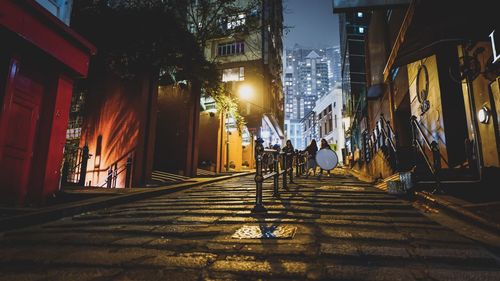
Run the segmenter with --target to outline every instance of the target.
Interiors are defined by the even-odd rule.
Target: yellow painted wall
[[[254,145],[253,136],[252,139],[251,143],[243,147],[242,152],[242,162],[243,164],[246,160],[249,165],[248,168],[253,170],[255,161],[254,151]],[[243,167],[244,170],[247,167]]]
[[[475,114],[477,117],[477,113],[483,106],[487,106],[491,111],[494,98],[490,92],[491,88],[494,84],[480,74],[472,83],[472,92],[475,108],[475,112],[470,112],[467,84],[465,78],[462,82],[462,85],[467,116],[469,138],[474,140],[473,125],[471,119],[471,114]],[[497,139],[495,133],[493,120],[490,120],[488,124],[478,123],[478,127],[481,140],[481,146],[483,158],[483,165],[486,167],[500,167],[500,162],[498,153],[497,144],[500,140]],[[478,55],[478,59],[481,65],[481,69],[484,70],[487,63],[491,61],[492,51],[490,42],[480,42],[468,53],[471,54],[478,48],[484,48],[484,51]],[[462,57],[462,49],[459,45],[459,53]]]
[[[407,64],[411,107],[411,114],[416,116],[429,142],[436,141],[438,142],[441,155],[443,160],[441,164],[442,168],[447,168],[447,162],[448,158],[446,144],[446,138],[444,128],[444,123],[442,109],[441,92],[439,82],[439,76],[437,66],[436,56],[434,55],[408,65]],[[425,65],[427,68],[429,76],[429,85],[428,98],[430,105],[430,107],[428,111],[422,114],[421,115],[420,104],[417,97],[417,84],[416,80],[418,71],[420,65]],[[429,159],[433,159],[430,151],[427,152]]]

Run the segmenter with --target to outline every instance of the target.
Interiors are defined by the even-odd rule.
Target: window
[[[223,44],[219,44],[218,47],[217,54],[220,56],[225,56],[229,55],[242,54],[245,52],[244,47],[244,42],[233,42],[235,43]]]
[[[243,81],[245,80],[244,71],[244,67],[238,67],[240,68],[235,68],[223,69],[222,74],[222,82],[237,81]]]
[[[244,25],[246,21],[246,17],[245,14],[240,14],[237,16],[228,17],[226,26],[227,30],[231,30],[236,28],[236,27]]]
[[[359,27],[358,29],[359,33],[362,33],[360,34],[364,33],[364,27]]]
[[[363,17],[363,13],[361,12],[357,12],[357,16],[358,18],[362,18]]]

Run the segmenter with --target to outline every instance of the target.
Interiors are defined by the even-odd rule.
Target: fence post
[[[87,144],[85,144],[82,150],[82,156],[79,182],[78,183],[79,186],[85,186],[86,175],[87,169],[87,165],[89,157],[89,149]]]
[[[113,170],[111,165],[108,170],[108,174],[106,182],[107,186],[107,188],[111,188],[112,182]]]
[[[63,166],[61,178],[61,186],[66,186],[68,182],[67,177],[68,179],[69,169],[69,164],[68,160],[65,160],[63,164]]]
[[[410,123],[412,140],[413,153],[414,161],[414,166],[418,169],[417,164],[418,166],[418,146],[417,141],[418,143],[416,132],[415,122],[417,122],[416,116],[413,115],[410,119]]]
[[[274,170],[275,174],[273,178],[273,197],[279,197],[279,189],[278,191],[279,185],[279,164],[278,166],[279,161],[278,156],[279,158],[279,153],[277,149],[274,153],[273,151],[274,159]]]
[[[126,166],[125,183],[125,188],[130,188],[131,186],[131,182],[132,164],[132,157],[129,156],[127,159]]]
[[[112,187],[115,188],[116,188],[116,184],[118,175],[118,165],[117,162],[114,166],[113,179],[112,184],[113,182]]]
[[[252,212],[256,213],[260,213],[265,212],[267,211],[263,205],[262,202],[262,186],[263,182],[262,167],[262,158],[264,150],[263,142],[265,142],[260,138],[259,137],[256,141],[255,151],[256,163],[256,174],[254,180],[255,178],[256,186],[256,200],[253,210],[252,208]]]
[[[297,178],[300,177],[299,168],[299,157],[298,150],[295,150],[294,156],[293,158],[295,159],[295,163],[296,175]]]
[[[435,192],[443,193],[440,186],[440,179],[441,161],[441,157],[438,144],[436,141],[432,141],[431,146],[432,153],[433,157],[433,166],[434,168],[436,181],[437,185],[434,191]]]

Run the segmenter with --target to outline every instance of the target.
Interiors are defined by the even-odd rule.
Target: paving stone
[[[162,268],[169,268],[173,267],[184,268],[203,268],[207,266],[209,262],[211,262],[216,259],[217,255],[209,253],[186,253],[179,256],[165,255],[158,255],[154,257],[149,258],[140,262],[140,265],[157,267]]]
[[[46,271],[46,280],[55,281],[69,281],[67,280],[76,281],[98,281],[111,280],[121,272],[121,269],[98,268],[69,268],[66,267],[62,268],[53,268]]]
[[[201,272],[197,271],[183,270],[178,269],[175,271],[163,269],[129,269],[109,280],[114,281],[130,281],[132,280],[137,281],[164,280],[187,281],[197,280],[201,277]]]
[[[145,244],[147,244],[155,240],[155,238],[149,237],[128,237],[120,239],[117,240],[112,242],[111,244],[119,246],[141,246]]]
[[[328,265],[326,268],[327,276],[329,280],[355,280],[394,281],[407,281],[416,280],[413,275],[410,269],[404,268],[372,266],[364,266],[342,265]]]
[[[360,255],[360,250],[359,250],[357,245],[351,242],[339,241],[335,242],[337,243],[321,243],[320,246],[320,254],[323,255],[346,256],[357,257],[361,256]]]
[[[219,271],[235,272],[239,273],[252,274],[274,275],[301,276],[305,276],[307,271],[307,264],[303,262],[283,261],[216,261],[210,268],[210,270]]]
[[[40,281],[44,279],[46,275],[44,273],[32,272],[0,272],[0,281]],[[90,279],[84,279],[81,281],[85,281]]]
[[[404,258],[409,258],[410,256],[407,249],[402,247],[377,246],[373,245],[361,245],[360,244],[359,249],[362,255],[366,256],[375,257],[383,257]]]
[[[90,266],[126,266],[131,264],[135,260],[144,257],[144,253],[140,251],[126,251],[118,252],[108,249],[96,249],[94,248],[88,249],[81,248],[77,250],[67,251],[65,255],[63,255],[53,261],[57,264],[69,265]]]
[[[253,254],[260,255],[291,255],[295,256],[297,255],[306,257],[310,257],[316,254],[312,247],[310,245],[298,244],[275,244],[267,243],[263,245],[257,244],[244,245],[239,251],[243,253]]]
[[[472,270],[448,269],[435,268],[427,271],[429,279],[443,281],[496,281],[500,280],[500,269],[494,270]]]
[[[207,217],[186,216],[185,216],[181,217],[180,217],[175,221],[180,222],[199,222],[208,223],[212,223],[219,219],[220,217],[211,216]]]
[[[454,248],[417,248],[412,250],[412,254],[416,256],[429,259],[430,258],[441,258],[469,260],[471,262],[476,259],[483,260],[488,260],[493,261],[493,256],[484,250],[478,249],[464,248],[460,249]]]
[[[0,236],[0,280],[34,280],[38,281],[71,280],[257,280],[499,280],[500,262],[479,245],[430,220],[403,201],[350,178],[328,178],[321,181],[297,179],[301,186],[293,185],[277,199],[273,198],[271,185],[266,184],[263,200],[268,210],[267,214],[256,215],[251,212],[255,198],[253,175],[205,187],[195,187],[189,190],[134,202],[4,234]],[[298,228],[293,239],[234,239],[230,236],[242,225],[273,225],[289,224]],[[319,186],[342,186],[346,187],[323,191]]]

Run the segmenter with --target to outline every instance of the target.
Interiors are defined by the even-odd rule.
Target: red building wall
[[[3,71],[0,71],[2,84],[0,90],[0,105],[5,109],[0,116],[0,201],[11,205],[34,204],[43,204],[48,197],[58,191],[68,117],[74,79],[86,75],[90,56],[96,52],[95,48],[32,0],[0,0],[0,10],[3,14],[0,18],[0,39],[2,46],[0,65]],[[14,160],[22,150],[24,154],[21,161]]]

